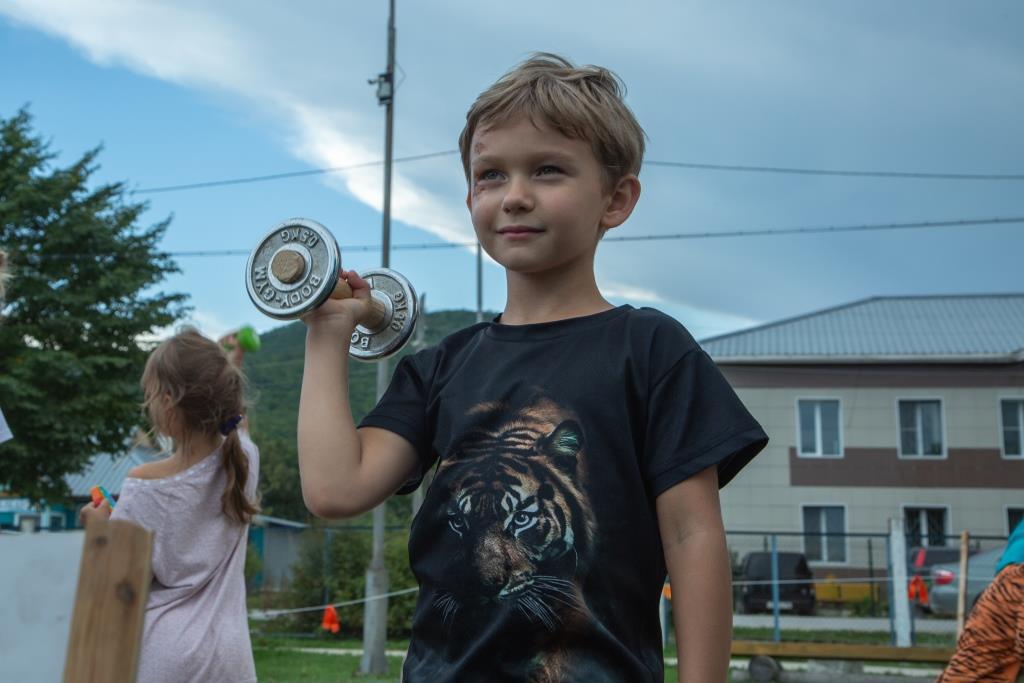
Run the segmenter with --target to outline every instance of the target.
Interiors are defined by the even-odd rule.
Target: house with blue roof
[[[148,443],[139,443],[119,454],[97,454],[81,472],[67,475],[65,480],[71,491],[72,502],[68,505],[57,504],[53,505],[31,506],[28,499],[17,497],[0,497],[0,528],[59,531],[78,527],[77,515],[80,507],[91,500],[91,488],[95,485],[101,485],[115,498],[119,496],[122,484],[129,471],[139,465],[160,458],[160,451]]]
[[[138,443],[120,454],[99,454],[93,457],[81,472],[67,475],[65,479],[71,492],[71,502],[66,505],[61,504],[32,506],[27,498],[0,496],[0,529],[15,529],[29,531],[62,531],[80,528],[77,511],[91,500],[91,490],[94,485],[102,485],[115,499],[119,498],[124,479],[134,467],[165,457],[167,452],[153,446],[149,441],[140,439]],[[260,560],[260,568],[249,582],[251,588],[258,589],[280,590],[291,581],[293,566],[299,557],[302,532],[309,528],[308,524],[265,515],[255,515],[249,530],[249,544]]]
[[[844,569],[885,566],[884,548],[875,545],[873,559],[864,540],[842,534],[885,532],[889,517],[903,518],[910,546],[939,546],[956,543],[952,538],[965,529],[974,535],[1006,536],[1024,516],[1024,294],[916,296],[872,298],[703,340],[702,344],[771,438],[768,446],[721,494],[726,529],[798,533],[780,541],[780,548],[806,552],[811,564],[842,575]],[[762,537],[730,536],[730,546],[737,551],[762,549]]]

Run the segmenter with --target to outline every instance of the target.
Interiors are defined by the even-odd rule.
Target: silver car
[[[957,600],[959,584],[959,562],[933,565],[930,570],[929,607],[933,614],[947,616],[957,616]],[[994,549],[974,554],[968,558],[968,577],[965,602],[966,610],[970,611],[979,596],[995,577],[995,568],[1006,546],[1002,546]]]

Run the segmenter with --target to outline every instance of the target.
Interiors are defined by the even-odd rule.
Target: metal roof
[[[101,485],[111,494],[115,496],[119,495],[122,483],[130,470],[136,466],[158,459],[161,451],[145,445],[138,445],[119,455],[105,454],[96,455],[80,473],[66,475],[65,479],[72,492],[72,496],[78,498],[89,498],[91,488],[95,485]]]
[[[701,345],[717,362],[732,363],[883,363],[887,362],[948,363],[1008,363],[1024,361],[1024,294],[1012,294],[875,297],[702,340]]]

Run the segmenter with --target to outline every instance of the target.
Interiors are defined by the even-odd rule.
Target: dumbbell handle
[[[301,279],[304,275],[307,264],[303,255],[296,251],[282,250],[275,255],[270,264],[271,270],[277,278],[286,283],[292,283]],[[364,327],[375,329],[381,326],[386,315],[386,305],[376,298],[371,296],[369,301],[370,309],[365,320],[359,321]],[[353,292],[346,279],[340,278],[329,298],[340,300],[344,299],[353,298]]]
[[[384,320],[386,313],[386,309],[385,304],[376,298],[372,296],[369,299],[370,309],[365,320],[359,322],[365,327],[373,329],[379,327]],[[329,298],[340,300],[354,298],[353,291],[351,287],[345,279],[339,278],[337,283]]]

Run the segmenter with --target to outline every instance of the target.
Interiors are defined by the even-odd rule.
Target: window
[[[808,505],[803,507],[804,552],[809,562],[845,563],[847,558],[845,520],[845,508],[841,506],[816,506]]]
[[[899,400],[900,445],[901,455],[908,457],[942,457],[944,453],[942,431],[941,404],[940,400]]]
[[[1007,510],[1007,531],[1008,535],[1011,534],[1024,518],[1024,508],[1016,507],[1009,507]]]
[[[840,402],[834,399],[820,400],[801,399],[797,401],[798,422],[799,454],[803,457],[842,456],[840,434]]]
[[[932,507],[906,507],[904,510],[905,530],[908,545],[912,547],[918,546],[931,547],[946,546],[947,513],[946,508]]]
[[[1024,431],[1024,399],[1003,399],[1001,403],[1001,415],[1003,446],[1003,457],[1024,457],[1024,446],[1022,446]]]

